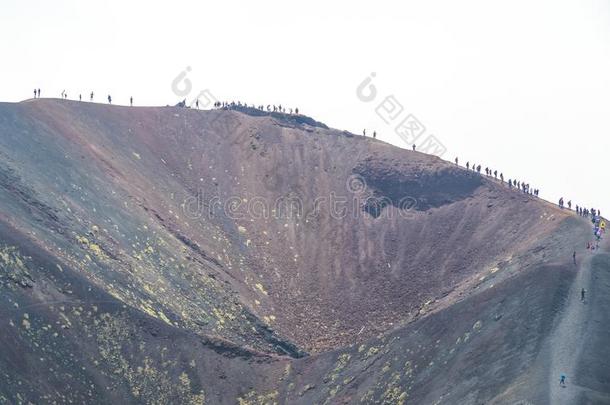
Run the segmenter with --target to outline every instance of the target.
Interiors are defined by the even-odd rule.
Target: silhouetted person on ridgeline
[[[37,92],[38,92],[38,97],[40,100],[41,94],[41,92],[40,87]]]
[[[111,95],[108,95],[107,100],[108,98],[108,103],[111,104],[112,102],[112,100]]]
[[[83,95],[79,94],[79,101],[82,101],[82,96]]]
[[[92,102],[94,98],[94,94],[93,90],[90,94],[90,102]]]
[[[455,164],[457,167],[458,163],[458,157],[456,157],[455,160]]]
[[[376,139],[376,135],[377,135],[375,130],[373,133],[373,138]]]
[[[34,89],[34,99],[38,98],[37,97],[37,91],[38,90]]]
[[[416,146],[414,143],[412,146],[412,150],[415,151],[416,150]]]
[[[130,106],[133,107],[133,98],[131,95],[130,100]]]
[[[469,170],[470,167],[468,166],[470,166],[468,161],[466,164],[467,171],[468,170]]]

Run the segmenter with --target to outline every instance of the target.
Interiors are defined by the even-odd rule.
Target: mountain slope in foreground
[[[0,107],[0,403],[122,403],[297,404],[384,403],[391,404],[610,403],[608,288],[610,284],[610,259],[605,245],[595,254],[584,249],[592,230],[587,220],[429,155],[404,150],[374,140],[331,129],[310,119],[276,114],[255,116],[245,111],[199,111],[176,108],[130,108],[56,100],[34,100]],[[568,374],[568,387],[558,388],[559,374]],[[580,303],[580,288],[588,289],[587,302]],[[572,264],[572,251],[577,250],[577,265]]]

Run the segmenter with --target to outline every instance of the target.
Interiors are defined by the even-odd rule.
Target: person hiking
[[[94,98],[94,94],[93,90],[90,94],[90,101],[92,102]]]
[[[196,103],[196,108],[199,109],[199,101],[197,98],[195,105]],[[218,103],[215,103],[215,106],[218,107]]]
[[[40,100],[41,95],[40,97],[41,91],[39,87],[38,92],[38,97]]]
[[[457,167],[458,163],[458,157],[456,157],[455,160],[455,164]]]
[[[34,97],[36,100],[37,96],[37,89],[34,89]]]
[[[573,261],[575,265],[576,263],[576,251],[574,251],[573,254]]]
[[[570,199],[567,204],[569,209],[571,209],[572,203]]]
[[[413,151],[417,150],[416,149],[416,145],[414,143],[412,146]]]
[[[469,171],[470,166],[469,168],[470,165],[468,161],[466,164],[467,171],[468,169]]]
[[[111,95],[108,95],[107,100],[108,98],[108,103],[111,104],[112,102],[112,100]]]
[[[82,96],[83,95],[79,94],[79,101],[82,101]]]
[[[373,134],[373,138],[376,139],[376,131],[374,131]]]
[[[585,301],[585,297],[586,291],[583,287],[581,290],[581,302],[584,302]]]
[[[565,387],[566,385],[566,378],[565,374],[561,374],[560,379],[560,386]]]
[[[364,129],[363,132],[363,136],[366,137],[366,129]]]
[[[130,100],[130,106],[133,107],[133,98],[131,95]]]

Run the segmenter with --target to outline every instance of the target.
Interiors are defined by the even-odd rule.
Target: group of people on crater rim
[[[599,209],[591,208],[590,209],[581,207],[575,204],[575,210],[576,214],[583,217],[595,219],[597,217],[601,217],[601,212]],[[558,202],[558,206],[563,209],[567,206],[570,211],[572,207],[572,202],[570,199],[566,204],[563,197],[561,197]]]
[[[224,109],[228,110],[232,109],[249,108],[255,109],[260,111],[286,113],[299,115],[299,108],[287,108],[281,105],[269,104],[265,106],[243,103],[240,101],[225,102],[217,101],[212,104],[216,109]],[[526,194],[535,196],[539,196],[539,189],[532,188],[529,183],[512,179],[508,179],[507,183],[509,188],[514,188]],[[600,211],[593,208],[589,209],[575,205],[575,212],[579,215],[585,217],[591,217],[594,221],[596,217],[601,217]],[[498,173],[498,170],[485,167],[485,175],[499,180],[504,184],[504,176],[502,172]],[[474,163],[466,162],[465,166],[467,171],[471,170],[481,175],[482,166]],[[41,92],[40,88],[34,88],[34,98],[37,99],[41,98]],[[563,196],[558,203],[559,207],[563,209],[565,206]],[[61,93],[61,99],[68,99],[67,93],[64,89]],[[91,90],[89,101],[93,102],[95,93]],[[185,100],[176,105],[180,107],[187,107]],[[112,97],[108,94],[107,98],[108,104],[112,104]],[[567,207],[570,211],[572,207],[571,199],[567,203]],[[195,107],[199,110],[199,100],[195,100]],[[371,136],[375,139],[378,133],[374,130]],[[130,106],[133,106],[133,96],[129,98]],[[454,161],[456,166],[460,163],[457,156]],[[365,138],[367,135],[366,129],[364,129],[362,134]],[[416,146],[414,143],[411,148],[416,151]],[[79,101],[82,101],[82,95],[79,94]]]
[[[299,108],[286,108],[285,106],[272,104],[264,105],[259,105],[243,103],[241,101],[233,102],[225,102],[217,101],[212,105],[218,109],[223,109],[227,110],[245,108],[249,108],[265,112],[275,112],[293,115],[299,115]],[[196,100],[195,103],[196,108],[199,109],[199,100]]]
[[[529,183],[512,179],[508,179],[507,183],[509,188],[514,188],[528,194],[538,197],[539,195],[539,189],[531,187]],[[597,217],[601,218],[600,210],[596,210],[595,208],[588,209],[575,205],[575,213],[580,216],[594,219]],[[504,184],[504,175],[496,170],[486,167],[484,170],[486,175],[498,179]],[[466,170],[472,170],[472,171],[480,174],[482,169],[480,165],[472,164],[471,166],[470,162],[466,162]],[[567,205],[568,210],[572,210],[572,202],[570,199],[565,205],[563,197],[558,200],[558,206],[563,209]],[[457,156],[454,161],[456,166],[459,164],[459,160]]]
[[[508,179],[507,182],[508,186],[510,189],[514,188],[523,192],[523,193],[535,196],[539,196],[539,189],[530,187],[530,184],[523,181],[519,181],[514,179]],[[504,174],[496,169],[485,167],[484,171],[487,177],[492,177],[504,183]],[[467,171],[471,170],[476,173],[481,174],[482,166],[474,163],[472,164],[468,161],[465,166]],[[454,161],[456,166],[459,165],[459,160],[457,156]]]
[[[38,87],[38,89],[34,89],[34,98],[36,99],[40,99],[41,97],[41,91]],[[68,93],[64,89],[60,94],[60,98],[66,100],[68,99]],[[90,102],[93,102],[94,98],[94,93],[95,92],[91,91],[89,99]],[[108,104],[112,104],[112,99],[111,95],[107,95],[107,100]],[[129,100],[130,104],[130,106],[133,106],[133,96],[131,96]],[[80,101],[82,101],[82,94],[79,94],[78,99]]]

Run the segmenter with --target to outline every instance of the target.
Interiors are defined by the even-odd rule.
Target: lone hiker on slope
[[[576,251],[574,251],[573,254],[573,261],[575,265],[576,263]]]
[[[566,378],[565,374],[561,374],[560,379],[560,386],[565,387],[566,385],[565,380],[566,382]]]
[[[581,302],[584,302],[585,300],[585,295],[586,291],[583,287],[581,290]]]
[[[111,104],[112,102],[112,100],[111,95],[108,95],[107,100],[108,98],[108,103]]]

